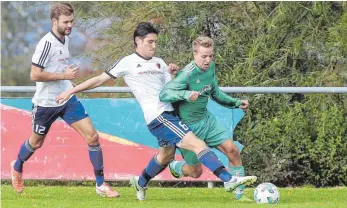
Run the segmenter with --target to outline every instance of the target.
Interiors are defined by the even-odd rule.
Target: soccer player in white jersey
[[[74,95],[69,96],[64,102],[57,104],[55,99],[60,93],[73,87],[69,80],[76,78],[79,68],[72,65],[68,65],[68,60],[70,56],[68,48],[69,40],[68,36],[71,32],[74,18],[72,5],[68,3],[57,3],[52,5],[50,15],[52,23],[52,30],[43,37],[38,44],[32,59],[32,64],[30,76],[32,81],[36,81],[36,92],[32,100],[33,104],[32,117],[32,132],[29,139],[24,142],[19,151],[17,160],[11,162],[12,186],[19,193],[23,193],[24,183],[22,177],[24,162],[28,160],[33,154],[38,149],[42,146],[45,138],[53,122],[60,117],[77,131],[88,143],[90,160],[94,168],[94,172],[96,177],[96,192],[97,194],[113,198],[119,197],[119,193],[111,188],[108,184],[104,182],[103,165],[103,157],[98,135],[94,128],[90,119],[84,108]]]
[[[170,64],[169,68],[161,58],[154,57],[158,31],[148,22],[139,23],[134,33],[134,41],[136,52],[119,60],[112,66],[102,74],[86,81],[60,94],[55,100],[59,103],[64,102],[73,94],[84,90],[98,87],[110,79],[123,76],[125,81],[132,91],[139,103],[143,111],[146,122],[150,132],[157,137],[159,148],[159,154],[154,156],[144,170],[139,178],[132,177],[131,182],[136,189],[136,195],[138,200],[145,200],[145,193],[148,181],[164,170],[174,157],[176,147],[186,149],[195,153],[200,162],[208,168],[226,184],[226,190],[233,190],[243,184],[248,183],[250,179],[245,177],[232,177],[230,173],[226,170],[215,154],[209,149],[203,141],[198,139],[192,132],[189,127],[179,120],[171,104],[159,101],[159,95],[165,86],[171,79],[170,70],[177,70],[177,66]],[[191,100],[195,99],[188,93],[183,96]]]

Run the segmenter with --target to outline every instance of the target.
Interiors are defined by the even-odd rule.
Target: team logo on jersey
[[[142,67],[139,63],[137,66],[137,68]]]
[[[207,85],[204,85],[204,86],[199,92],[200,95],[204,94],[206,92],[211,90],[212,88],[211,84]]]
[[[156,64],[159,69],[160,69],[161,66],[160,63],[158,63]]]
[[[199,78],[196,82],[198,85],[200,82]]]

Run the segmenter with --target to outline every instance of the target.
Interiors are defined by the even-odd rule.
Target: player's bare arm
[[[63,92],[58,96],[57,95],[56,101],[57,103],[61,103],[67,100],[68,100],[71,95],[85,90],[92,89],[93,89],[102,85],[111,78],[108,74],[104,73],[103,73],[100,75],[87,80],[71,89],[67,91]]]
[[[32,65],[30,76],[30,78],[32,81],[43,82],[61,80],[71,80],[76,78],[78,74],[79,67],[74,67],[73,63],[72,65],[70,65],[66,68],[65,72],[61,73],[55,73],[47,72],[43,71],[43,69],[34,65]]]

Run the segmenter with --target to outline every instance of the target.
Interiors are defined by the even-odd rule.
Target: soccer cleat
[[[172,176],[178,179],[182,177],[182,175],[181,175],[175,170],[175,166],[177,162],[178,164],[178,161],[175,161],[175,160],[169,163],[169,170]]]
[[[229,181],[224,183],[225,190],[228,191],[232,191],[234,190],[241,185],[249,185],[255,182],[256,182],[257,178],[256,176],[245,176],[241,177],[233,176],[231,180]]]
[[[110,185],[104,182],[101,186],[96,186],[96,193],[101,196],[105,196],[109,198],[117,198],[121,195],[116,191],[114,190],[109,186]]]
[[[131,177],[130,182],[131,186],[133,186],[136,190],[136,196],[139,201],[141,201],[145,200],[146,196],[146,193],[147,187],[141,187],[138,183],[138,177],[133,177],[135,176]]]
[[[22,173],[17,172],[14,168],[14,165],[16,161],[15,160],[11,162],[10,165],[12,180],[12,185],[16,192],[18,193],[22,193],[24,188],[24,183],[22,177]]]

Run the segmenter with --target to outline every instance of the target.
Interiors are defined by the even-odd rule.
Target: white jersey
[[[32,58],[32,64],[40,68],[45,72],[56,73],[63,73],[68,66],[68,60],[70,56],[68,48],[69,40],[67,36],[65,36],[65,42],[61,41],[51,30],[40,41],[37,46]],[[55,98],[61,93],[73,87],[72,83],[68,80],[55,80],[57,81],[36,82],[36,91],[32,101],[36,105],[46,107],[56,107],[64,105],[67,101],[58,105],[55,101]]]
[[[162,90],[167,82],[171,81],[171,76],[168,71],[168,67],[164,61],[160,58],[154,57],[148,60],[144,58],[137,53],[133,54],[125,57],[116,62],[111,68],[105,71],[109,75],[113,78],[122,77],[123,75],[125,81],[140,104],[143,111],[146,122],[148,124],[157,117],[164,111],[172,111],[174,110],[171,103],[167,103],[159,101],[159,95]]]

